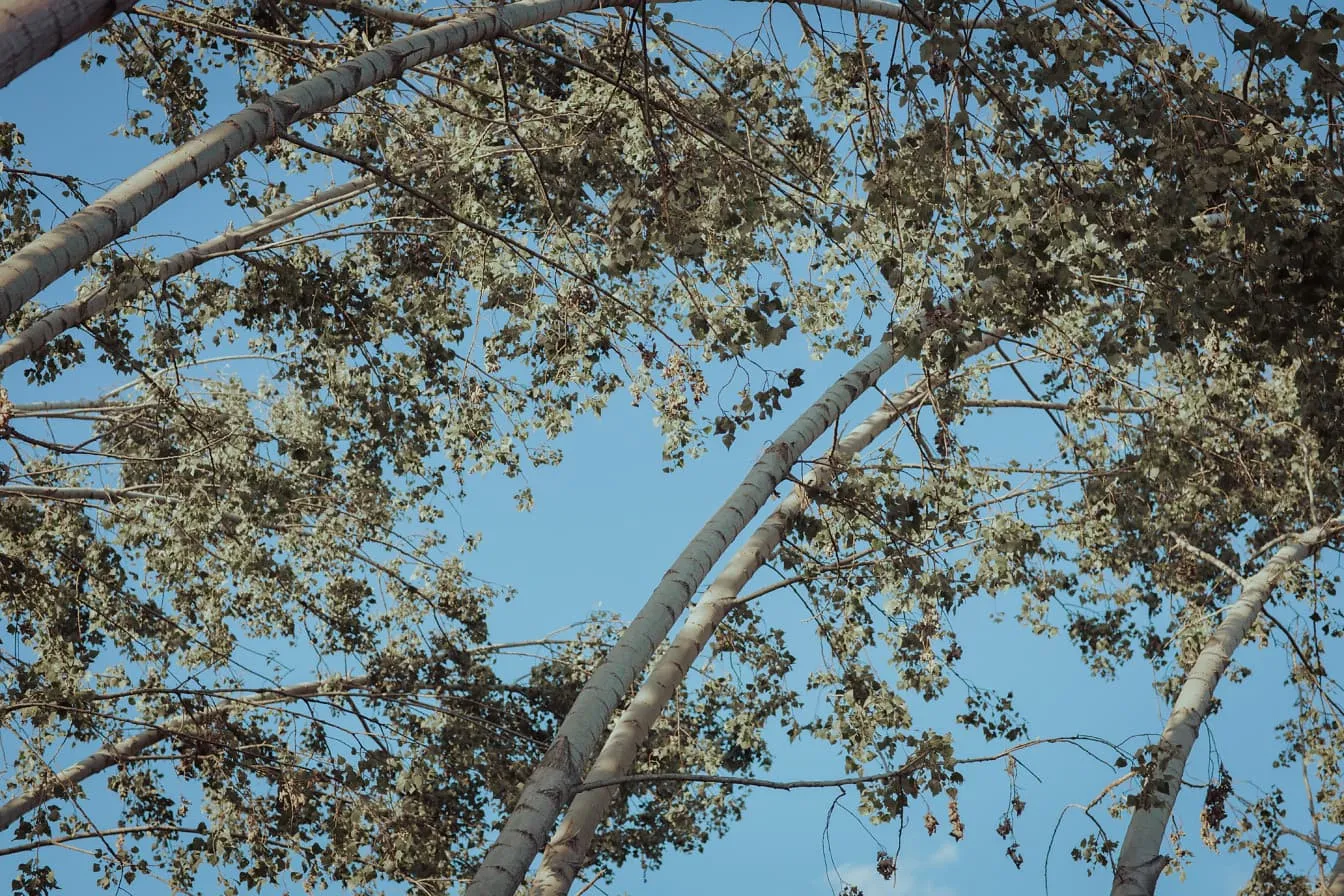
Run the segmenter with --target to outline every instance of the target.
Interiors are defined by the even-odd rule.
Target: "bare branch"
[[[909,776],[924,766],[928,751],[921,751],[910,758],[898,769],[887,772],[830,779],[805,779],[789,781],[777,781],[759,778],[704,774],[670,773],[637,774],[586,781],[579,788],[580,792],[631,784],[659,783],[673,781],[692,783],[705,783],[782,790],[834,788],[894,780]],[[953,767],[997,761],[1034,747],[1052,744],[1076,744],[1080,741],[1095,740],[1091,737],[1062,736],[1034,739],[1016,744],[995,753],[977,757],[953,758],[948,765]]]

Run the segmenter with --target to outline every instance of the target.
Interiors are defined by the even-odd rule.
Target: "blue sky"
[[[708,456],[675,473],[662,473],[661,438],[647,410],[617,402],[599,419],[584,419],[564,442],[565,464],[527,474],[537,504],[530,514],[513,509],[517,482],[489,476],[475,483],[461,513],[465,529],[486,534],[470,565],[480,577],[517,588],[518,599],[497,609],[491,627],[495,638],[533,637],[579,620],[597,607],[632,617],[681,548],[742,477],[768,439],[828,385],[829,376],[814,372],[777,419],[746,432],[729,452],[715,445]],[[1117,774],[1069,746],[1052,746],[1023,755],[1017,783],[1029,808],[1017,826],[1027,863],[1015,871],[992,827],[1008,801],[1009,784],[1000,762],[973,768],[961,795],[968,837],[954,844],[944,832],[929,839],[915,816],[903,834],[896,881],[882,882],[871,868],[878,848],[895,853],[900,833],[894,826],[873,827],[854,818],[852,794],[834,806],[836,791],[755,792],[743,821],[700,855],[673,856],[657,871],[624,870],[602,892],[670,894],[691,890],[767,892],[787,896],[838,892],[840,879],[863,886],[868,896],[966,896],[978,892],[1043,893],[1047,869],[1051,893],[1108,892],[1109,877],[1086,878],[1068,858],[1069,848],[1089,827],[1080,812],[1065,807],[1088,801]],[[964,615],[965,672],[972,680],[1014,692],[1035,737],[1089,733],[1117,740],[1160,730],[1167,711],[1151,690],[1152,671],[1134,663],[1110,683],[1089,678],[1068,643],[1031,638],[1010,623],[991,623],[990,610],[1013,613],[1006,605]],[[110,186],[156,156],[155,147],[108,135],[125,119],[128,88],[111,69],[82,74],[78,66],[82,40],[0,92],[0,119],[19,121],[33,166]],[[1224,713],[1201,738],[1186,778],[1206,779],[1212,742],[1235,770],[1265,767],[1274,752],[1272,732],[1255,723],[1261,706],[1283,699],[1281,662],[1272,654],[1249,683],[1223,691]],[[191,190],[148,219],[139,231],[169,250],[180,233],[194,241],[215,235],[235,214],[207,190]],[[840,756],[817,744],[789,745],[776,736],[775,779],[830,778],[844,774]],[[1022,457],[1054,455],[1052,436],[1035,417],[1021,414],[984,424],[983,437]],[[1249,866],[1243,858],[1226,856],[1197,864],[1184,884],[1165,879],[1161,892],[1233,893],[1244,882]],[[792,647],[808,667],[805,611],[784,591],[768,597],[772,623],[793,626],[801,636]],[[65,379],[42,399],[87,397],[116,383]],[[1178,807],[1178,819],[1197,838],[1200,794],[1190,791]],[[725,28],[758,23],[760,8],[742,4],[717,22]],[[916,708],[920,722],[934,728],[961,706]],[[4,378],[14,401],[36,400],[15,371]],[[861,399],[846,420],[851,425],[875,406],[876,395]],[[1061,811],[1063,817],[1048,866],[1044,854]],[[832,358],[818,369],[839,374],[849,362]],[[157,885],[141,879],[128,892],[157,893]],[[24,857],[0,857],[0,878]],[[68,296],[69,282],[56,285],[44,298]],[[928,805],[945,822],[945,804],[939,799]],[[903,368],[887,378],[892,385],[914,372]],[[72,212],[76,201],[64,198],[61,209]],[[968,737],[959,753],[977,749]]]

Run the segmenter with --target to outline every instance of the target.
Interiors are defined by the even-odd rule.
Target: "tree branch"
[[[467,896],[513,896],[563,808],[571,800],[584,772],[605,733],[612,714],[687,605],[700,582],[782,482],[803,451],[832,426],[857,397],[873,385],[895,363],[896,355],[891,343],[885,339],[833,385],[768,447],[727,501],[684,548],[642,608],[575,699],[547,753],[530,776],[498,838],[486,854],[466,892]]]
[[[899,419],[927,401],[931,383],[925,379],[888,400],[823,455],[736,552],[705,593],[673,641],[646,676],[645,681],[620,718],[587,775],[586,781],[619,778],[631,769],[645,738],[722,620],[739,604],[738,593],[777,549],[792,524],[810,506],[812,491],[833,481],[856,455]],[[545,850],[542,865],[531,885],[531,896],[563,896],[572,885],[599,824],[606,816],[617,789],[610,787],[577,796]],[[967,349],[968,356],[978,354],[997,342],[999,334],[985,334]]]
[[[0,263],[0,323],[6,322],[42,290],[87,260],[184,190],[250,150],[272,141],[295,123],[333,107],[372,86],[396,78],[409,69],[458,50],[533,25],[593,9],[628,5],[629,0],[523,0],[463,15],[379,46],[331,69],[259,100],[165,155]]]
[[[1305,558],[1315,555],[1332,538],[1344,530],[1344,518],[1338,518],[1300,534],[1274,555],[1257,574],[1245,580],[1240,596],[1230,607],[1189,670],[1158,743],[1152,763],[1118,855],[1111,896],[1153,896],[1157,878],[1170,859],[1158,853],[1180,789],[1184,767],[1201,727],[1211,708],[1215,686],[1230,663],[1233,652],[1245,638],[1279,580]]]
[[[118,306],[153,285],[161,284],[210,260],[227,254],[307,215],[332,206],[367,191],[378,182],[376,178],[365,176],[317,192],[305,199],[275,211],[255,223],[237,230],[231,230],[160,261],[149,277],[131,273],[116,285],[105,284],[86,296],[53,309],[0,345],[0,371],[29,356],[67,330],[83,323],[105,310]]]
[[[421,15],[383,6],[363,3],[356,0],[300,0],[306,6],[343,12],[410,26],[418,28],[429,28],[448,20],[449,17],[434,17]]]
[[[7,828],[26,813],[52,799],[67,793],[74,787],[102,771],[140,754],[154,745],[177,734],[241,709],[254,708],[324,694],[350,691],[367,685],[371,679],[366,674],[321,679],[258,693],[259,699],[234,699],[222,705],[198,712],[181,714],[109,744],[0,806],[0,830]]]
[[[763,778],[686,773],[657,773],[629,775],[584,781],[578,790],[587,791],[630,784],[672,782],[705,783],[783,790],[832,788],[887,781],[907,777],[924,766],[928,751],[924,750],[909,759],[898,769],[887,772],[830,779],[805,779],[789,781],[777,781]],[[976,757],[953,758],[947,766],[954,767],[996,761],[1034,747],[1053,744],[1076,744],[1081,740],[1093,740],[1075,735],[1034,739],[1013,745],[995,753]]]
[[[175,833],[198,834],[204,833],[203,829],[179,826],[149,825],[139,825],[69,834],[20,843],[7,847],[0,848],[0,856],[10,855],[79,840],[110,837],[146,833]]]

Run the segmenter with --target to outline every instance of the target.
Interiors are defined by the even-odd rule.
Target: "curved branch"
[[[899,419],[927,402],[931,382],[924,379],[884,403],[823,455],[737,551],[708,589],[670,645],[647,675],[645,682],[622,714],[584,781],[583,793],[576,797],[544,852],[542,864],[530,887],[531,896],[563,896],[572,885],[596,832],[617,793],[617,786],[597,788],[594,781],[619,779],[628,774],[646,737],[719,625],[739,602],[738,594],[778,548],[794,521],[808,509],[813,491],[827,486],[842,472],[850,460]],[[998,341],[998,334],[986,334],[968,349],[968,356],[980,353]]]
[[[1140,795],[1140,803],[1130,821],[1117,860],[1111,896],[1153,896],[1157,878],[1170,859],[1159,852],[1181,785],[1183,770],[1203,722],[1209,712],[1217,683],[1230,663],[1232,654],[1245,638],[1276,585],[1288,570],[1319,552],[1330,539],[1344,531],[1344,518],[1338,518],[1296,536],[1273,556],[1257,574],[1245,580],[1239,597],[1230,607],[1189,670],[1157,746],[1154,760]]]
[[[173,496],[144,491],[136,487],[105,488],[85,487],[76,487],[9,484],[0,487],[0,497],[21,497],[44,500],[87,501],[105,501],[112,503],[125,499],[138,499],[155,501],[165,503],[176,503],[180,500]]]
[[[359,2],[355,0],[300,0],[304,5],[356,15],[421,28],[429,28],[443,21],[448,17],[436,17],[407,12],[389,7]]]
[[[886,339],[832,386],[768,448],[726,502],[699,531],[674,562],[653,593],[575,699],[546,754],[530,776],[500,834],[484,858],[466,892],[467,896],[512,896],[543,844],[562,808],[571,800],[616,708],[688,604],[694,592],[728,545],[739,535],[781,483],[806,448],[819,438],[852,402],[894,364],[897,355]]]
[[[626,0],[522,0],[480,12],[466,14],[377,47],[334,68],[257,101],[152,163],[0,264],[0,323],[6,322],[34,296],[118,238],[179,193],[250,150],[274,140],[291,125],[330,108],[372,86],[396,78],[409,69],[477,43],[553,19],[598,8],[628,5]]]
[[[234,700],[213,708],[193,713],[184,713],[107,745],[32,788],[12,798],[0,806],[0,830],[4,830],[29,811],[62,794],[102,771],[140,754],[154,745],[174,735],[242,709],[258,707],[323,694],[349,691],[369,684],[370,677],[365,675],[321,679],[264,692],[259,700]]]
[[[726,786],[745,786],[781,790],[833,788],[886,781],[906,777],[921,768],[930,751],[926,748],[912,756],[897,769],[886,772],[830,779],[807,779],[784,781],[751,777],[688,773],[661,773],[639,774],[584,781],[579,790],[584,792],[630,784],[677,782],[718,784]],[[1031,739],[1015,744],[997,752],[983,756],[952,759],[945,764],[949,768],[995,761],[1038,746],[1061,744],[1079,745],[1079,741],[1094,741],[1099,739],[1088,736],[1072,735]],[[1119,752],[1119,748],[1109,742],[1101,741]]]
[[[307,198],[273,212],[254,224],[237,230],[231,230],[160,261],[150,277],[132,274],[114,288],[108,283],[85,297],[55,308],[0,345],[0,371],[29,356],[67,330],[81,324],[105,310],[123,303],[152,285],[159,284],[194,268],[213,258],[233,251],[303,217],[365,192],[376,184],[376,177],[365,176],[316,192]]]
[[[259,100],[163,156],[0,263],[0,324],[5,323],[38,293],[92,257],[175,196],[248,151],[273,141],[292,125],[331,108],[374,85],[390,81],[421,64],[511,32],[581,12],[638,5],[639,0],[520,0],[479,12],[460,15],[375,48],[336,67]],[[808,4],[928,27],[933,20],[913,15],[900,4],[886,0],[802,0]],[[939,23],[963,29],[995,28],[999,20],[976,18],[966,22]]]
[[[130,834],[159,833],[173,833],[200,834],[204,831],[198,827],[154,825],[137,825],[68,834],[32,841],[23,842],[0,849],[0,857],[85,839],[118,837]]]

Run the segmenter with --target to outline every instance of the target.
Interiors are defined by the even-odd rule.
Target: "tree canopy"
[[[1151,894],[1191,867],[1246,853],[1250,895],[1344,893],[1333,827],[1344,824],[1336,587],[1344,508],[1344,272],[1338,47],[1344,14],[1315,7],[1266,13],[1239,0],[1159,4],[1061,0],[1041,5],[853,0],[718,4],[528,0],[480,7],[348,0],[67,1],[0,12],[0,87],[52,103],[47,56],[75,40],[85,75],[130,85],[121,139],[154,146],[155,161],[111,185],[30,158],[19,124],[0,121],[0,438],[0,598],[8,637],[0,650],[7,777],[0,805],[16,891],[36,895],[91,876],[110,889],[150,876],[179,892],[410,891],[546,896],[704,845],[739,822],[776,757],[807,741],[825,744],[864,818],[960,839],[970,826],[996,832],[1006,866],[1077,860],[1116,894]],[[477,533],[470,515],[505,480],[520,512],[533,507],[528,477],[582,448],[578,426],[618,442],[617,403],[658,427],[669,476],[726,466],[746,474],[687,546],[656,545],[672,564],[643,608],[627,594],[581,596],[568,630],[497,636],[509,585],[473,568],[482,537],[529,559],[506,525]],[[1166,727],[1136,718],[1124,742],[1083,730],[1042,732],[963,646],[966,627],[986,620],[1074,647],[1059,683],[1150,668]],[[1026,808],[1013,769],[1063,742],[1086,749],[1111,776],[1072,795],[1090,827],[1067,843],[1025,843],[1016,828]],[[1278,753],[1229,768],[1202,729],[1275,728]],[[154,221],[189,202],[235,216],[221,232],[156,236]],[[1006,811],[962,815],[979,768],[994,762],[1014,781]],[[1281,698],[1249,719],[1226,712],[1228,693],[1266,675],[1282,679]],[[652,519],[667,511],[630,493],[611,512]],[[874,868],[890,880],[900,858],[893,843]]]

